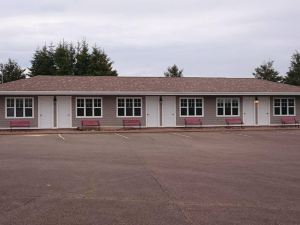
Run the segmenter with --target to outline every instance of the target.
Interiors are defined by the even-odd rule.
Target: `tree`
[[[259,66],[260,67],[255,68],[255,73],[254,71],[253,75],[256,79],[260,79],[265,80],[276,82],[280,82],[282,81],[282,77],[278,74],[280,73],[274,69],[273,66],[274,61],[268,61]]]
[[[116,76],[118,75],[117,71],[112,68],[112,66],[113,62],[110,59],[101,48],[97,48],[96,46],[92,48],[92,52],[90,56],[90,61],[88,69],[88,73],[97,76]]]
[[[31,71],[30,76],[43,75],[54,75],[56,74],[56,70],[54,62],[54,53],[53,47],[52,43],[50,47],[49,46],[49,51],[46,45],[40,50],[38,48],[34,54],[33,58],[31,61],[31,65],[32,63],[30,70]]]
[[[74,68],[73,66],[75,61],[74,50],[73,46],[70,43],[70,45],[64,42],[60,42],[55,50],[54,57],[54,62],[56,71],[55,72],[56,75],[74,75]]]
[[[0,64],[0,71],[3,77],[3,83],[17,80],[25,78],[25,74],[24,73],[25,69],[23,69],[19,66],[17,62],[11,59],[8,59],[8,62],[4,64]],[[1,81],[2,83],[2,78]]]
[[[48,48],[46,45],[41,49],[37,49],[31,61],[32,65],[30,69],[31,71],[30,76],[42,75],[77,75],[108,76],[118,76],[117,71],[113,69],[112,65],[113,63],[109,57],[105,54],[104,50],[96,47],[92,48],[92,53],[90,53],[88,44],[84,39],[82,42],[78,42],[76,49],[73,44],[64,41],[59,43],[56,47],[51,44]]]
[[[284,83],[300,86],[300,53],[296,51],[296,53],[294,53],[291,59],[291,66],[289,68],[289,72],[288,70],[287,75],[284,79]]]
[[[164,76],[167,77],[182,77],[183,75],[183,69],[180,70],[175,63],[172,67],[168,67],[167,70],[168,71],[164,73]]]
[[[90,57],[88,45],[84,39],[81,44],[78,41],[77,52],[75,58],[76,58],[75,69],[75,75],[88,75],[88,69],[90,61]]]

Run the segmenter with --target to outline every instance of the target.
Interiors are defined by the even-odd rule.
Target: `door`
[[[45,129],[48,128],[53,128],[54,126],[54,122],[53,118],[54,115],[53,110],[54,112],[53,101],[53,96],[39,96],[38,99],[38,124],[39,128]]]
[[[57,128],[70,128],[72,127],[71,104],[71,97],[69,96],[57,96]]]
[[[176,125],[176,97],[174,96],[163,96],[162,99],[162,126],[165,127],[175,127]]]
[[[146,96],[146,126],[149,127],[159,127],[160,125],[160,118],[159,101],[159,96]]]
[[[255,124],[255,98],[253,97],[243,97],[243,121],[246,126],[254,126]]]
[[[270,97],[258,97],[258,125],[264,126],[265,125],[269,125],[270,123]]]

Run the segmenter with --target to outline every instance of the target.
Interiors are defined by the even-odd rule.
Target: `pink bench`
[[[242,128],[243,122],[241,119],[242,118],[237,117],[233,117],[231,118],[225,118],[225,123],[226,121],[227,126],[234,125],[239,125],[237,124],[241,125]]]
[[[30,127],[30,121],[28,120],[12,120],[10,121],[10,125],[11,131],[13,127],[14,128],[27,127],[27,128]]]
[[[200,126],[202,125],[202,121],[201,118],[193,117],[189,118],[185,118],[185,124],[186,128],[188,126]]]
[[[123,128],[130,127],[137,127],[141,128],[141,121],[138,119],[123,119]]]
[[[98,120],[94,120],[88,119],[90,120],[81,120],[81,126],[82,128],[87,127],[95,127],[100,130],[100,121]]]
[[[297,117],[292,116],[288,116],[286,117],[281,117],[281,121],[282,125],[287,125],[291,124],[289,125],[294,125],[299,127],[299,121],[295,118]]]

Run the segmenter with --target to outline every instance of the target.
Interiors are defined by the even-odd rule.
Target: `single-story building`
[[[0,85],[0,129],[10,128],[12,121],[26,120],[31,128],[47,129],[58,128],[75,128],[81,126],[81,121],[86,119],[99,120],[102,127],[122,127],[124,120],[129,119],[139,120],[142,127],[184,127],[187,118],[199,118],[203,126],[226,126],[226,118],[238,118],[242,121],[244,126],[260,126],[281,125],[283,116],[300,120],[300,87],[249,78],[220,78],[192,77],[176,78],[154,77],[116,77],[94,76],[38,76],[30,78],[11,82]]]

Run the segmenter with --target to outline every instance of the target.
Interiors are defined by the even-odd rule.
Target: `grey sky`
[[[34,50],[39,46],[52,42],[56,43],[61,40],[76,42],[85,38],[89,44],[96,44],[104,49],[114,62],[114,66],[118,71],[120,75],[162,75],[167,67],[175,63],[184,69],[185,76],[215,76],[238,77],[251,77],[254,68],[266,60],[275,59],[275,67],[284,75],[288,69],[291,55],[300,48],[300,0],[212,0],[208,1],[200,0],[117,0],[87,0],[83,1],[75,0],[13,0],[7,1],[1,0],[0,25],[0,62],[5,62],[9,57],[15,59],[24,67],[29,67]]]

